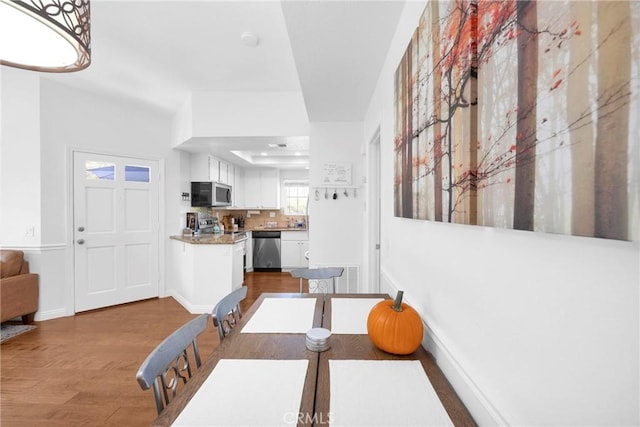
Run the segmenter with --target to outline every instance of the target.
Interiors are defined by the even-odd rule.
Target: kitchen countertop
[[[301,228],[293,227],[291,228],[244,228],[232,233],[219,234],[201,234],[198,236],[191,236],[173,235],[169,237],[171,239],[191,244],[233,244],[245,240],[249,237],[244,233],[251,231],[308,231],[308,228]]]
[[[232,234],[204,234],[197,236],[190,236],[174,235],[170,236],[170,239],[180,241],[184,243],[195,244],[232,244],[246,240],[248,238],[246,234],[234,233]]]
[[[254,227],[250,228],[244,227],[246,228],[239,228],[236,233],[248,232],[259,231],[308,231],[307,227],[279,227],[275,228],[267,227]],[[225,228],[226,232],[229,230]]]
[[[257,228],[243,229],[238,230],[240,231],[244,230],[245,231],[308,231],[307,228],[300,228],[296,227],[284,228],[285,227],[279,228],[266,228],[268,227],[259,228],[255,227]]]

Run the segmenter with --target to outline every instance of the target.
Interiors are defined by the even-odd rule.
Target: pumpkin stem
[[[392,309],[397,312],[402,312],[403,310],[401,305],[404,291],[398,291],[398,292],[395,299]]]

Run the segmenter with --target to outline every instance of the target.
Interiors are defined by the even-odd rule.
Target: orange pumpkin
[[[398,291],[395,301],[389,300],[385,300],[378,303],[373,307],[368,316],[367,323],[368,336],[376,347],[388,353],[400,355],[411,354],[420,346],[423,336],[423,327],[421,318],[415,310],[405,303],[402,303],[403,291]]]

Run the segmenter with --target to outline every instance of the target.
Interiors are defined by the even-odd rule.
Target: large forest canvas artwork
[[[625,240],[638,240],[640,229],[640,1],[613,1],[458,0],[452,1],[429,1],[394,75],[395,147],[394,211],[398,217]]]

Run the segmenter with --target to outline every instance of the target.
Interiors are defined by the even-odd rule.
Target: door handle
[[[83,239],[78,239],[77,242],[80,246],[81,245],[85,243],[85,240]]]

